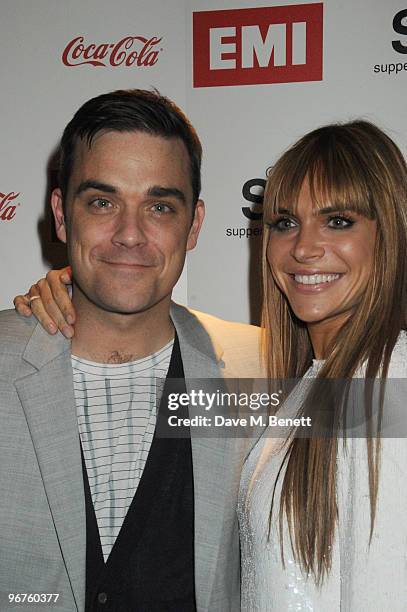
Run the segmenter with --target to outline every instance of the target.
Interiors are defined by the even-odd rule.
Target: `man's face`
[[[74,163],[66,197],[67,219],[63,217],[61,192],[55,189],[51,200],[57,227],[58,238],[67,243],[69,260],[73,270],[75,290],[82,298],[106,311],[127,314],[145,311],[166,299],[169,303],[172,290],[181,273],[187,251],[195,247],[204,214],[203,202],[199,201],[193,216],[192,209],[192,193],[188,152],[180,139],[168,139],[139,132],[106,132],[96,136],[90,149],[82,140],[76,146]]]

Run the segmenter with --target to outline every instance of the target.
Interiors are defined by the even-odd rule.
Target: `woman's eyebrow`
[[[342,206],[330,206],[324,207],[317,209],[317,213],[323,215],[333,213],[344,212],[345,210],[348,211],[355,211],[354,207],[350,205],[345,208]]]

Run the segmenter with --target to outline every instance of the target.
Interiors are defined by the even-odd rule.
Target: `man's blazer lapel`
[[[218,565],[220,534],[222,528],[225,504],[231,503],[227,490],[231,456],[226,447],[230,444],[230,440],[208,437],[195,437],[192,430],[191,435],[194,481],[195,515],[195,556],[196,594],[198,610],[210,610],[210,599]],[[173,304],[171,314],[179,339],[185,376],[186,390],[190,391],[190,379],[206,379],[204,391],[211,393],[217,391],[219,379],[223,377],[222,348],[213,342],[197,318],[186,309]]]
[[[78,610],[84,610],[85,596],[86,521],[79,436],[76,415],[70,354],[70,344],[60,336],[56,338],[48,336],[41,327],[37,326],[26,348],[23,358],[36,369],[32,374],[16,381],[16,387],[27,421],[59,543],[63,559],[70,581]]]

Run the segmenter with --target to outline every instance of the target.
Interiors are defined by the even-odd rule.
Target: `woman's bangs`
[[[315,208],[319,209],[329,207],[341,211],[352,211],[371,219],[375,218],[375,211],[369,186],[367,173],[358,159],[353,159],[349,156],[345,157],[339,149],[335,154],[328,157],[320,157],[309,169],[307,176],[309,184],[311,197]]]
[[[308,181],[313,204],[316,209],[331,207],[335,210],[344,211],[352,211],[371,219],[375,218],[375,211],[370,190],[368,186],[368,177],[361,167],[360,161],[356,159],[347,159],[340,155],[340,151],[335,151],[336,155],[318,156],[305,159],[294,168],[282,168],[280,174],[280,180],[275,186],[271,185],[270,193],[271,197],[266,215],[270,218],[277,216],[282,210],[291,214],[296,214],[298,206],[300,193],[304,180]]]
[[[274,167],[270,169],[269,178],[264,200],[264,222],[268,223],[283,211],[292,214],[296,214],[300,192],[304,181],[308,179],[312,201],[317,209],[329,207],[342,211],[352,211],[371,219],[376,217],[371,190],[372,177],[368,162],[368,156],[364,156],[363,151],[351,147],[335,138],[322,138],[305,143],[301,141],[283,155]]]
[[[287,154],[287,159],[283,157],[277,165],[270,170],[269,177],[264,200],[264,219],[265,223],[271,222],[272,219],[281,213],[281,209],[290,213],[295,213],[297,206],[298,199],[301,188],[307,173],[307,169],[299,166],[295,159],[289,159]]]

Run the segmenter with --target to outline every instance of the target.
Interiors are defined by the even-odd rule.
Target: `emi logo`
[[[322,81],[323,41],[323,3],[290,5],[265,8],[256,8],[195,12],[193,16],[193,55],[194,87],[229,86],[314,81]]]

